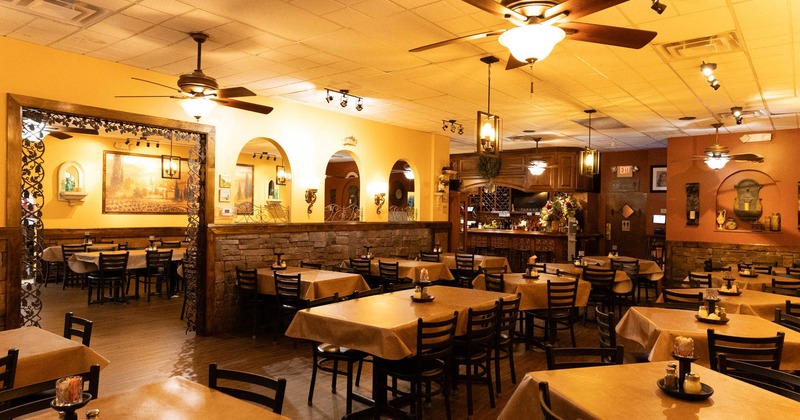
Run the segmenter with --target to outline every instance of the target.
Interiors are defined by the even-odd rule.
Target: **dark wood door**
[[[610,251],[613,244],[618,246],[619,255],[641,258],[647,258],[646,216],[647,194],[627,192],[625,193],[611,193],[607,195],[606,223],[611,223],[611,240],[606,239],[606,252]],[[634,211],[628,218],[623,215],[626,204]],[[629,222],[630,230],[623,230],[623,222]]]

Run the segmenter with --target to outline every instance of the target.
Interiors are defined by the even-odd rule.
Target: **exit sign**
[[[632,165],[628,165],[626,166],[617,166],[617,177],[628,178],[633,176],[633,167]]]

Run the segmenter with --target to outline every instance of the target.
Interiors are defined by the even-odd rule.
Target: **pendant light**
[[[591,149],[591,131],[592,133],[591,122],[592,114],[597,111],[593,109],[583,111],[589,115],[588,122],[589,134],[587,146],[580,154],[580,174],[584,176],[591,177],[599,173],[599,153],[597,149]]]
[[[479,59],[488,65],[488,87],[487,112],[477,111],[477,128],[476,132],[477,144],[477,153],[480,155],[486,155],[495,157],[499,157],[499,153],[501,148],[501,137],[502,139],[501,126],[502,122],[499,116],[491,114],[490,110],[491,96],[491,64],[499,61],[499,59],[493,56],[490,56]]]
[[[542,157],[538,155],[539,140],[541,140],[540,136],[532,139],[536,142],[536,154],[528,167],[529,172],[533,175],[536,176],[542,175],[547,168],[547,163]]]
[[[161,155],[162,165],[162,178],[167,179],[180,179],[181,169],[181,161],[180,157],[173,155],[173,148],[172,146],[173,140],[171,136],[170,141],[170,151],[169,155]]]

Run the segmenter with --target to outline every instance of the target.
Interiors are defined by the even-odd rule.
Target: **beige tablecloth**
[[[91,401],[84,407],[78,410],[78,418],[83,418],[86,410],[99,409],[102,419],[158,419],[187,420],[235,418],[240,419],[289,419],[266,408],[236,398],[181,377],[173,377],[168,379],[138,387],[129,391],[106,397],[102,396],[98,399]],[[56,413],[50,410],[33,417],[33,419],[48,420],[54,419]]]
[[[476,270],[479,268],[497,268],[510,267],[509,263],[506,257],[498,256],[474,255],[474,265],[473,269]],[[450,271],[456,269],[455,253],[445,253],[440,255],[440,262],[444,263]]]
[[[557,269],[566,273],[577,274],[582,277],[583,273],[583,267],[574,265],[573,263],[546,263],[546,271],[549,273],[555,274]],[[632,289],[633,285],[631,280],[625,272],[621,270],[617,270],[615,274],[615,279],[614,292],[623,293],[630,291]]]
[[[758,291],[762,291],[762,285],[766,284],[767,286],[771,286],[771,280],[773,276],[765,274],[759,274],[755,277],[747,277],[740,275],[735,266],[731,272],[735,282],[741,283],[745,289]],[[710,273],[712,276],[712,287],[717,288],[721,287],[723,284],[727,284],[727,280],[723,279],[726,272],[715,271]],[[684,278],[684,282],[688,282],[688,276]]]
[[[419,280],[420,272],[423,268],[427,269],[430,281],[443,280],[454,280],[453,275],[445,264],[441,262],[431,262],[419,261],[391,258],[381,258],[375,257],[371,262],[371,274],[375,275],[379,275],[379,261],[386,263],[399,263],[398,274],[400,278],[409,278],[413,280]]]
[[[443,320],[452,317],[454,312],[459,312],[458,334],[466,333],[466,315],[468,308],[481,309],[491,307],[498,298],[514,296],[510,294],[443,286],[433,286],[428,288],[428,293],[436,298],[430,303],[416,303],[411,301],[414,291],[406,290],[344,301],[336,303],[299,311],[286,331],[286,336],[330,343],[364,351],[384,359],[398,360],[416,353],[416,331],[418,317],[428,321]]]
[[[68,260],[68,264],[71,270],[77,273],[87,273],[95,271],[99,269],[99,260],[100,252],[86,252],[84,253],[76,253]],[[136,250],[123,251],[103,252],[107,254],[129,252],[128,262],[127,266],[128,270],[146,268],[146,250],[140,249]],[[172,261],[178,261],[182,259],[187,249],[185,248],[173,248]],[[160,251],[170,250],[165,248]]]
[[[639,274],[649,277],[653,281],[661,280],[663,277],[663,271],[655,261],[622,256],[617,257],[599,256],[589,256],[582,259],[589,263],[599,263],[602,268],[610,268],[612,259],[625,261],[626,260],[638,260],[639,264]]]
[[[707,329],[713,329],[721,334],[750,337],[774,336],[779,330],[785,333],[785,338],[781,366],[782,370],[800,370],[800,332],[785,328],[758,316],[737,314],[728,314],[730,321],[723,325],[710,324],[697,321],[695,317],[696,311],[643,307],[631,307],[618,323],[616,329],[618,335],[638,343],[648,350],[650,361],[672,361],[673,341],[676,336],[688,336],[694,340],[695,354],[699,358],[695,363],[708,367],[709,363]]]
[[[768,320],[773,320],[776,308],[780,309],[785,312],[785,303],[787,299],[795,303],[800,303],[800,297],[795,297],[744,289],[741,295],[735,296],[719,295],[720,301],[715,304],[724,307],[726,312],[730,314],[738,314],[755,315]],[[705,297],[707,288],[683,288],[681,289],[666,289],[684,293],[692,293],[703,292]],[[663,296],[659,296],[658,302],[663,302]]]
[[[42,260],[50,262],[59,262],[63,261],[62,247],[59,245],[51,246],[44,249],[42,255]],[[108,251],[117,250],[117,244],[94,244],[86,246],[91,248],[95,251]]]
[[[566,419],[619,419],[624,420],[657,419],[796,419],[800,410],[800,403],[701,366],[692,365],[692,370],[700,375],[701,381],[715,389],[709,400],[696,402],[681,400],[667,395],[658,389],[656,381],[663,377],[666,363],[636,363],[620,365],[549,371],[530,372],[522,380],[499,416],[499,420],[537,420],[543,418],[539,403],[539,382],[547,381],[550,389],[551,405],[556,414]]]
[[[301,299],[315,299],[332,296],[336,293],[341,297],[352,294],[356,290],[361,291],[370,290],[369,286],[360,274],[356,274],[297,267],[289,267],[279,272],[283,274],[301,274]],[[262,268],[257,270],[258,278],[258,292],[262,294],[275,295],[274,271],[270,268]]]
[[[509,273],[504,275],[504,291],[512,294],[521,293],[520,310],[526,310],[547,309],[548,305],[547,298],[547,281],[550,280],[554,282],[565,281],[564,277],[560,277],[553,274],[540,273],[539,280],[524,279],[522,273]],[[591,284],[585,281],[579,280],[576,302],[576,307],[585,307],[587,303],[591,288]],[[483,274],[476,276],[472,283],[476,289],[485,290],[485,279]]]
[[[76,374],[89,371],[90,367],[95,364],[99,364],[103,369],[109,361],[90,348],[77,341],[70,340],[42,329],[34,327],[24,327],[0,332],[0,349],[5,354],[9,348],[19,348],[19,354],[15,384],[15,389]]]

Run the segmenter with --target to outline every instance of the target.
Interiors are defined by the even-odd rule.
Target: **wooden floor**
[[[153,297],[150,303],[143,299],[126,304],[114,303],[86,306],[86,292],[76,288],[62,289],[51,284],[46,288],[42,287],[42,327],[54,333],[62,334],[64,313],[68,311],[95,321],[91,347],[111,362],[101,373],[100,396],[123,392],[140,385],[172,376],[181,376],[203,384],[207,384],[207,367],[210,362],[217,362],[221,367],[243,370],[287,378],[288,385],[283,414],[294,419],[339,419],[345,414],[344,381],[339,381],[338,394],[330,393],[330,375],[322,372],[318,375],[313,407],[306,404],[311,370],[311,350],[308,342],[300,342],[295,349],[293,340],[285,337],[274,342],[271,332],[253,340],[249,330],[234,334],[205,337],[185,332],[185,324],[179,320],[182,300]],[[496,408],[490,408],[488,394],[484,386],[474,387],[475,419],[496,419],[516,387],[511,384],[507,362],[501,364],[503,392],[496,397]],[[518,382],[528,371],[547,369],[543,351],[526,351],[522,344],[516,346],[515,357]],[[598,338],[595,324],[589,322],[586,327],[576,325],[578,346],[596,346]],[[465,385],[461,384],[452,397],[453,419],[467,418]],[[425,410],[425,418],[436,419],[444,418],[444,400],[438,395]],[[366,363],[361,385],[356,391],[369,395],[371,387],[369,364]],[[561,343],[569,343],[568,333],[562,333]],[[356,411],[365,406],[354,403]]]

